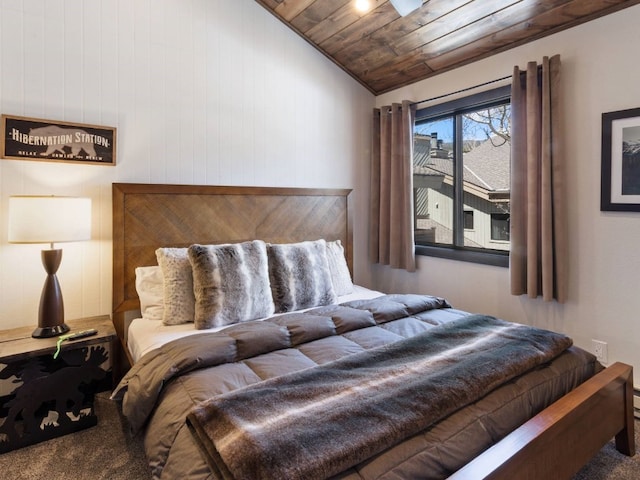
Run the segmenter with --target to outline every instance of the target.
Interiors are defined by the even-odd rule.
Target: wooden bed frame
[[[317,239],[342,240],[349,266],[353,272],[353,237],[348,189],[315,189],[138,184],[113,183],[113,321],[127,357],[131,361],[126,344],[127,314],[140,308],[135,286],[135,266],[156,265],[155,251],[158,247],[229,243],[258,239],[274,243],[283,243]],[[635,455],[632,366],[616,363],[593,377],[524,424],[450,477],[456,480],[570,478],[604,445],[614,436],[618,451],[630,456]]]
[[[157,265],[155,250],[160,247],[187,247],[193,243],[208,244],[233,243],[256,239],[274,243],[283,243],[317,239],[340,240],[344,246],[349,268],[353,271],[352,229],[348,189],[310,189],[142,184],[114,183],[112,188],[113,224],[113,323],[126,348],[127,312],[139,310],[140,306],[135,286],[135,267],[140,266]],[[130,362],[129,350],[124,348]]]

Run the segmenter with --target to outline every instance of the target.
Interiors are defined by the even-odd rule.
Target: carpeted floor
[[[95,398],[94,405],[99,425],[81,431],[0,455],[0,478],[10,480],[146,480],[150,478],[141,438],[131,438],[127,430],[127,426],[123,418],[119,413],[119,406],[108,398],[108,393],[100,393]]]
[[[95,408],[99,421],[97,426],[69,435],[0,455],[0,478],[15,480],[146,480],[150,478],[140,438],[132,439],[128,433],[126,424],[119,412],[119,408],[116,403],[109,400],[107,394],[101,394],[96,397]],[[631,459],[617,452],[611,441],[576,476],[573,480],[636,480],[640,478],[640,453]],[[636,419],[636,445],[640,445],[640,421]]]
[[[635,480],[640,479],[640,453],[636,453],[635,457],[628,457],[618,452],[615,448],[614,442],[612,440],[599,451],[590,462],[582,468],[574,478],[574,480]],[[635,424],[635,438],[636,452],[640,447],[640,421],[636,417]]]

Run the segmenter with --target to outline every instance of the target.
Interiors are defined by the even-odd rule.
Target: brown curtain
[[[511,294],[516,295],[526,294],[533,298],[540,296],[546,301],[556,300],[561,303],[566,300],[566,217],[564,201],[564,161],[561,150],[559,80],[560,58],[558,54],[550,58],[545,57],[540,68],[534,61],[528,64],[526,72],[521,72],[518,66],[514,68],[512,89],[511,214],[511,247],[510,260]]]
[[[371,211],[369,252],[372,263],[378,263],[415,272],[414,232],[413,219],[413,130],[416,108],[411,102],[403,100],[402,104],[394,104],[373,110],[373,131],[371,185]]]

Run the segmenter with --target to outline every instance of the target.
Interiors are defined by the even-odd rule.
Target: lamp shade
[[[9,218],[8,239],[10,243],[55,243],[87,240],[91,238],[91,198],[56,196],[10,196],[9,201]]]

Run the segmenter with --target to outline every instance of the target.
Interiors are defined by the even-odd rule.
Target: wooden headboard
[[[194,243],[207,244],[233,243],[256,239],[272,243],[286,243],[323,238],[327,240],[342,240],[349,267],[353,272],[352,226],[349,201],[350,189],[318,189],[143,184],[114,183],[112,191],[113,219],[113,321],[120,340],[125,340],[125,312],[139,309],[139,302],[135,287],[135,267],[140,266],[156,265],[155,250],[160,247],[186,247]]]

